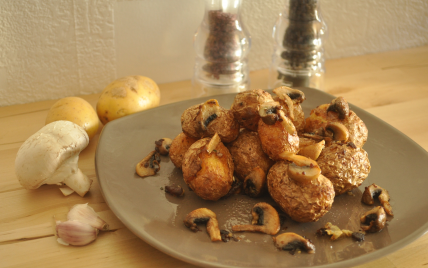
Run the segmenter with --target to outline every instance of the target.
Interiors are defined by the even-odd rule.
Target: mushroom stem
[[[83,197],[89,190],[92,183],[92,179],[90,179],[84,174],[81,171],[78,167],[78,155],[74,155],[63,162],[49,179],[47,183],[50,184],[60,184],[59,181],[61,181],[70,188]]]
[[[92,183],[92,180],[88,178],[85,174],[82,173],[80,169],[77,169],[77,172],[72,174],[66,178],[65,177],[64,183],[78,194],[83,197],[89,190]]]

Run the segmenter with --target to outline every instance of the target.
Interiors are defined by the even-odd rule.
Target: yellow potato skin
[[[109,84],[103,91],[97,103],[97,107],[96,108],[98,117],[104,125],[109,122],[124,116],[148,109],[159,106],[160,100],[160,91],[158,85],[151,79],[147,77],[137,75],[135,76],[127,76],[116,80]]]
[[[85,100],[81,98],[77,97],[67,97],[59,100],[51,107],[47,115],[45,125],[55,121],[63,120],[70,121],[84,128],[88,135],[90,140],[94,137],[98,130],[99,126],[99,120],[97,114],[92,106]]]

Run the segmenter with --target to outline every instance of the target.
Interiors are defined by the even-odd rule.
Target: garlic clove
[[[87,203],[85,204],[78,204],[74,205],[68,213],[67,215],[67,219],[72,221],[75,220],[88,224],[94,228],[99,229],[97,230],[105,231],[109,229],[109,225],[102,219],[101,219],[95,211]]]
[[[58,221],[56,225],[57,240],[59,244],[68,245],[83,246],[88,244],[92,242],[97,238],[98,230],[90,225],[82,222],[73,220],[68,220],[70,221],[62,222]]]

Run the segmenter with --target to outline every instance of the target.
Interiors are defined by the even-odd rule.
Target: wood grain
[[[44,186],[36,190],[26,190],[17,181],[14,170],[14,162],[17,151],[24,141],[43,126],[48,111],[54,100],[0,108],[0,201],[0,267],[138,267],[196,267],[173,258],[152,247],[132,234],[109,209],[102,196],[95,174],[94,157],[98,136],[91,140],[90,145],[80,154],[79,165],[83,172],[95,180],[89,193],[83,198],[74,194],[64,198],[56,186]],[[402,50],[326,61],[326,92],[344,97],[351,103],[365,109],[403,132],[426,150],[428,146],[428,46]],[[52,225],[55,219],[64,215],[70,207],[78,203],[89,203],[111,226],[111,232],[102,233],[96,242],[84,247],[63,247],[56,242]],[[428,267],[428,235],[425,235],[406,247],[381,259],[359,266],[360,268],[379,267],[385,268]],[[161,85],[161,105],[191,98],[191,81],[181,81]],[[267,78],[268,70],[260,70],[251,73],[252,88],[267,88]],[[81,96],[95,107],[99,94]]]

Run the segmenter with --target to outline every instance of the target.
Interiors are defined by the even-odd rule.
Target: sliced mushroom
[[[349,132],[346,126],[340,123],[336,122],[329,122],[325,128],[325,129],[327,132],[331,132],[333,135],[333,140],[345,142],[347,142],[349,138]]]
[[[285,87],[280,87],[273,90],[273,91],[277,96],[278,94],[279,99],[283,101],[287,106],[289,111],[289,115],[292,120],[294,120],[294,114],[293,112],[294,108],[294,104],[292,100],[287,93],[288,89],[292,89],[287,87],[283,86]]]
[[[296,89],[291,88],[284,86],[280,86],[282,87],[276,88],[272,91],[281,99],[281,96],[286,95],[296,103],[300,103],[304,101],[306,98],[304,92],[301,91]]]
[[[338,227],[339,226],[334,225],[330,222],[327,222],[324,227],[318,230],[317,233],[317,234],[322,235],[327,235],[331,236],[331,240],[336,240],[341,237],[351,237],[353,233],[352,231],[344,229],[343,230]]]
[[[373,184],[367,187],[365,187],[365,190],[362,196],[362,202],[368,205],[373,205],[374,203],[374,198],[378,198],[385,211],[388,215],[393,216],[392,208],[389,202],[390,198],[388,191],[373,183]]]
[[[221,141],[221,140],[218,134],[216,132],[215,135],[212,137],[207,145],[206,149],[209,154],[210,154],[214,151],[217,146]]]
[[[367,232],[376,232],[380,231],[385,227],[386,221],[386,215],[384,210],[382,206],[377,206],[363,215],[360,219],[361,223],[366,224],[363,226],[361,226],[362,230],[366,231]]]
[[[306,157],[299,155],[291,154],[293,153],[284,152],[279,156],[283,159],[292,162],[288,168],[288,174],[292,179],[301,183],[308,183],[318,178],[321,173],[321,170],[316,161]]]
[[[136,165],[136,171],[139,176],[144,177],[155,175],[160,169],[160,156],[158,152],[154,151],[152,151],[142,160]]]
[[[218,101],[214,99],[211,99],[202,104],[200,109],[201,115],[200,119],[201,119],[200,123],[203,130],[207,130],[208,125],[214,120],[218,117],[220,108]]]
[[[266,173],[258,166],[257,166],[245,177],[243,185],[245,194],[246,194],[251,197],[257,197],[261,195],[264,191],[265,188],[266,190]]]
[[[311,254],[315,253],[315,246],[310,240],[303,237],[295,233],[289,232],[288,233],[284,233],[279,235],[275,237],[273,237],[274,245],[278,248],[282,250],[290,251],[290,254],[294,255],[296,252],[305,251]]]
[[[259,110],[259,115],[262,119],[264,123],[268,125],[272,125],[276,123],[279,120],[278,111],[282,109],[282,107],[278,102],[270,101],[272,102],[267,102],[260,105]]]
[[[280,219],[278,213],[275,208],[265,202],[261,202],[254,205],[252,209],[252,217],[253,217],[251,225],[236,225],[232,226],[232,231],[237,232],[246,232],[244,231],[253,232],[260,232],[268,234],[273,235],[277,234],[280,228]]]
[[[310,145],[304,147],[300,149],[298,154],[309,158],[313,160],[317,160],[322,151],[325,147],[325,140],[321,140],[320,142]]]
[[[156,144],[155,150],[162,155],[168,155],[169,153],[169,149],[172,143],[172,140],[168,138],[163,138],[155,142],[155,146]]]
[[[184,221],[185,226],[191,230],[195,232],[199,231],[198,224],[206,223],[206,227],[212,241],[222,241],[221,236],[216,215],[214,212],[206,208],[200,208],[195,210],[194,210],[187,215]]]
[[[346,100],[342,97],[337,97],[337,98],[333,100],[327,110],[327,113],[331,111],[334,112],[338,113],[339,119],[343,119],[342,120],[349,116],[349,112],[350,112],[349,106]]]

